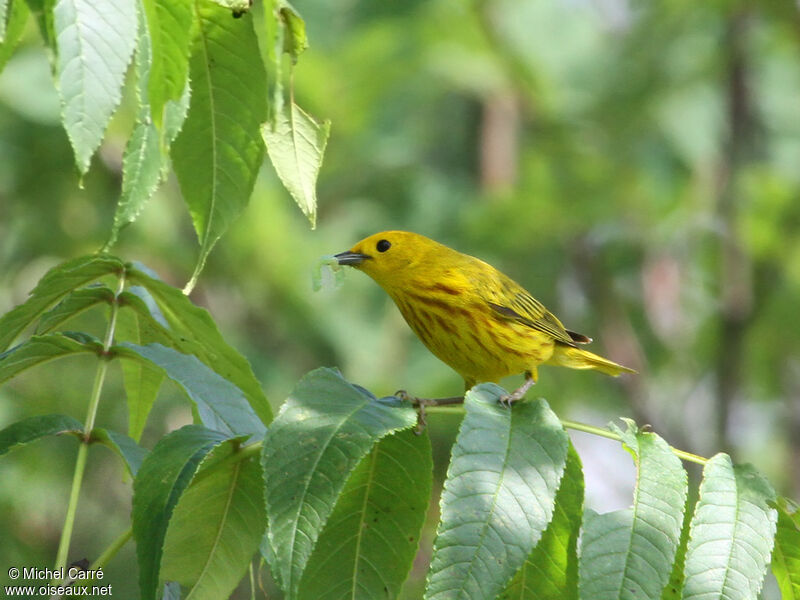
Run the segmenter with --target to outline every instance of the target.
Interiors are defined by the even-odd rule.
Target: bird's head
[[[350,250],[334,255],[340,265],[348,265],[363,271],[383,287],[389,288],[427,258],[428,253],[441,245],[428,238],[414,233],[402,231],[385,231],[370,236],[356,243]]]

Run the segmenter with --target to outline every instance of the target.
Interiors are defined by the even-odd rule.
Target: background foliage
[[[345,287],[313,295],[309,274],[318,256],[346,249],[361,236],[387,228],[415,230],[494,263],[532,291],[571,328],[589,334],[604,353],[642,374],[619,382],[593,374],[544,369],[536,389],[560,416],[603,424],[620,414],[651,425],[672,445],[704,455],[727,449],[737,463],[751,461],[786,495],[800,496],[800,338],[794,325],[800,296],[800,131],[796,102],[800,88],[796,6],[774,3],[605,2],[600,4],[496,0],[336,4],[306,0],[296,5],[306,20],[312,45],[293,74],[295,99],[311,114],[334,123],[318,185],[317,230],[291,201],[269,164],[262,167],[246,210],[212,252],[192,298],[210,310],[227,340],[247,357],[275,409],[303,374],[320,365],[336,365],[352,380],[381,395],[403,388],[427,397],[460,391],[459,378],[427,353],[377,286],[359,274],[348,274]],[[81,188],[39,31],[31,18],[20,43],[0,77],[0,313],[21,302],[47,268],[68,258],[94,251],[108,240],[120,189],[122,152],[141,106],[134,87],[129,85]],[[74,458],[69,440],[56,437],[0,460],[0,564],[47,564],[56,551]],[[173,175],[132,225],[121,232],[113,253],[151,266],[168,282],[181,287],[195,272],[198,244]],[[82,415],[88,391],[85,375],[93,364],[88,356],[55,363],[0,388],[0,423],[10,423],[34,412]],[[128,521],[130,494],[113,455],[93,446],[74,542],[94,557]],[[630,459],[613,444],[574,434],[586,471],[586,506],[601,512],[629,505]],[[146,447],[192,418],[176,387],[167,386],[142,436]],[[438,490],[459,416],[434,415],[430,420]],[[128,546],[107,577],[120,584],[118,597],[136,597],[136,575],[124,566]],[[97,421],[123,431],[128,417],[123,403],[104,402]],[[98,308],[70,326],[102,337],[103,319]],[[404,592],[417,598],[429,557],[422,555]],[[123,394],[121,375],[111,368],[107,397]]]

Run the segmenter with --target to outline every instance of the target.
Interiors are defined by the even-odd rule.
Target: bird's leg
[[[421,398],[412,396],[404,390],[399,390],[393,396],[409,402],[416,407],[418,416],[417,425],[415,432],[418,435],[422,433],[427,425],[425,408],[428,406],[439,406],[461,404],[464,400],[463,396],[439,398]]]
[[[527,371],[525,374],[525,382],[517,389],[513,393],[502,396],[499,400],[500,404],[511,407],[513,403],[522,399],[530,388],[536,383],[537,375],[535,371]]]

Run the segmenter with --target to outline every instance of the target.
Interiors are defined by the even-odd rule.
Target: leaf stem
[[[207,469],[196,474],[192,480],[191,484],[201,481],[208,475],[225,466],[240,462],[260,453],[264,442],[260,441],[247,446],[241,447],[231,454],[213,465]]]
[[[196,285],[203,268],[205,261],[201,259],[197,263],[193,272],[190,279],[184,287],[183,294],[187,296],[190,295]]]
[[[584,432],[618,441],[622,441],[621,437],[617,434],[607,429],[602,428],[582,423],[564,419],[560,419],[563,426],[566,428]],[[669,446],[672,452],[681,459],[703,465],[707,463],[709,459]]]
[[[132,537],[132,527],[130,527],[117,537],[90,566],[90,570],[97,570],[104,567],[116,554]]]
[[[111,312],[103,346],[103,354],[100,358],[94,381],[88,409],[84,427],[84,435],[79,446],[65,520],[60,539],[56,557],[55,569],[60,570],[66,566],[71,538],[76,516],[80,490],[87,460],[90,436],[95,422],[101,394],[108,367],[107,354],[113,342],[119,304],[117,300],[125,285],[125,271],[120,276],[114,299],[111,305]]]
[[[566,428],[599,436],[618,441],[622,441],[619,435],[607,429],[565,419],[560,419],[562,425]],[[462,397],[459,403],[459,398],[425,399],[410,397],[406,395],[405,399],[410,401],[416,406],[424,405],[426,412],[439,412],[435,410],[440,407],[451,406],[464,403]],[[708,462],[707,458],[670,446],[671,451],[680,458],[686,461],[704,465]],[[440,412],[445,412],[448,409],[444,409]]]

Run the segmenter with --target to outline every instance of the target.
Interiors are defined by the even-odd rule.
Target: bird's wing
[[[498,315],[517,322],[547,334],[555,340],[573,347],[576,343],[587,343],[592,340],[585,336],[566,330],[557,317],[547,310],[545,306],[518,284],[498,271],[496,271],[496,278],[491,282],[482,282],[484,285],[478,285],[479,292],[490,308]]]

